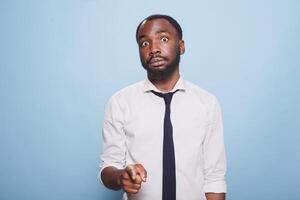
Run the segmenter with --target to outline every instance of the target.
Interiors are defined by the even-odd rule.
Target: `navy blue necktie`
[[[168,93],[161,93],[154,91],[150,91],[153,93],[158,96],[163,98],[165,102],[165,107],[164,126],[163,147],[163,181],[162,196],[162,200],[176,200],[176,180],[175,159],[174,147],[173,138],[173,130],[170,115],[171,110],[170,109],[170,104],[174,93],[178,91],[177,89],[176,91]]]

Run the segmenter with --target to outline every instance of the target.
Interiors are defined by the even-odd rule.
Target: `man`
[[[110,98],[105,113],[103,129],[103,147],[102,162],[99,174],[101,180],[106,187],[115,190],[124,189],[123,199],[152,200],[206,200],[224,200],[226,191],[225,175],[226,164],[221,113],[219,105],[216,99],[213,95],[193,84],[182,79],[179,72],[180,55],[184,54],[185,48],[180,25],[171,16],[161,15],[152,15],[143,20],[136,29],[136,38],[139,48],[140,58],[142,65],[147,71],[147,79],[122,89]]]

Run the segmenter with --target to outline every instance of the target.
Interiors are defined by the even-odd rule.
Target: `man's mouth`
[[[164,58],[160,57],[155,57],[151,58],[148,62],[149,66],[154,67],[158,67],[163,65],[167,62],[166,61]]]

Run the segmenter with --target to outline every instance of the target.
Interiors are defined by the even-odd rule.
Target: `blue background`
[[[61,1],[2,1],[0,3],[0,104],[0,154],[1,158],[0,173],[0,200],[34,200],[41,199],[72,200],[120,199],[120,193],[107,190],[97,180],[99,157],[101,150],[101,130],[104,107],[109,97],[118,90],[145,77],[145,73],[140,64],[135,37],[136,26],[145,17],[154,13],[168,14],[176,18],[182,26],[186,45],[186,54],[182,57],[181,68],[182,76],[215,94],[219,98],[223,111],[228,167],[228,200],[300,200],[300,128],[300,79],[300,2],[296,0],[280,0],[176,1],[117,1],[83,0]]]

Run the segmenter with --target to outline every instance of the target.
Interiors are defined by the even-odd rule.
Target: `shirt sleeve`
[[[102,135],[102,153],[100,157],[101,161],[100,168],[98,176],[99,179],[102,183],[101,177],[101,173],[103,169],[109,166],[113,166],[119,169],[123,169],[125,165],[126,144],[126,140],[125,135],[123,128],[124,120],[123,113],[119,104],[117,101],[116,97],[112,96],[109,100],[105,110],[104,120],[103,124]]]
[[[218,102],[215,97],[209,112],[209,118],[206,136],[204,142],[203,146],[204,160],[204,193],[226,193],[227,189],[225,180],[226,166],[226,160],[224,140],[223,133],[223,126],[222,121],[221,110]]]

